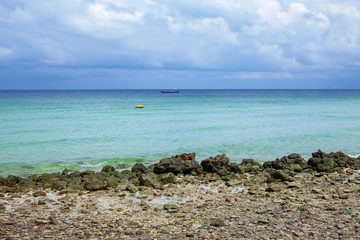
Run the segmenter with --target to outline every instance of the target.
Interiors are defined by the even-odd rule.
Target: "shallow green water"
[[[260,162],[296,152],[308,157],[319,148],[327,152],[340,150],[351,155],[360,154],[360,90],[183,90],[178,94],[162,94],[157,90],[88,90],[86,91],[0,91],[0,175],[51,172],[60,171],[65,168],[98,170],[106,164],[116,165],[120,163],[133,164],[137,162],[151,163],[167,157],[185,152],[196,152],[199,161],[207,157],[225,153],[234,161],[240,161],[244,158],[253,158]],[[138,104],[144,105],[144,109],[135,109]]]

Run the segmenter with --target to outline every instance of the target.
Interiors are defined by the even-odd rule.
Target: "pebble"
[[[341,199],[348,199],[349,197],[349,195],[345,194],[340,194],[339,197]]]
[[[49,219],[52,224],[57,225],[58,223],[58,222],[55,217],[51,216],[50,215]]]
[[[15,190],[17,189],[6,186],[0,186],[0,192],[5,193],[13,193],[17,191]]]
[[[31,195],[35,196],[33,197],[46,196],[46,192],[42,191],[39,191],[35,192]]]
[[[259,218],[258,223],[264,224],[268,224],[269,222],[269,221],[264,219],[260,219]]]
[[[134,235],[134,233],[132,229],[128,228],[126,230],[125,228],[124,234],[127,235]]]
[[[65,190],[61,190],[59,193],[59,195],[69,194],[73,194],[78,193],[74,190],[68,189],[63,189]]]
[[[177,209],[177,205],[175,204],[164,204],[163,207],[165,210]]]
[[[150,240],[151,238],[151,237],[147,235],[142,235],[144,236],[140,236],[139,239],[140,240]]]
[[[319,194],[323,191],[322,190],[317,188],[313,188],[311,191],[312,192],[310,193]]]
[[[191,213],[187,213],[186,215],[185,213],[184,220],[189,220],[193,219],[193,214]]]
[[[195,184],[184,181],[180,184],[165,187],[165,191],[133,185],[142,192],[132,192],[132,197],[142,200],[132,204],[125,196],[131,196],[125,189],[88,192],[78,196],[62,192],[62,196],[57,192],[46,191],[50,199],[40,199],[48,205],[36,205],[41,200],[33,198],[31,189],[26,193],[18,188],[20,199],[11,199],[12,193],[0,198],[0,238],[23,239],[31,239],[37,236],[66,239],[116,239],[120,237],[124,239],[183,239],[187,238],[208,239],[327,239],[331,236],[343,239],[357,239],[360,228],[359,219],[360,211],[358,207],[359,186],[352,183],[348,186],[335,179],[343,179],[343,176],[337,177],[338,173],[321,173],[319,179],[313,174],[297,174],[296,181],[291,183],[273,182],[267,186],[250,186],[246,188],[252,193],[251,197],[231,192],[232,188],[226,187],[226,182],[219,180],[207,183],[211,191],[202,191],[199,186],[204,185],[203,176],[191,176],[192,182],[199,182]],[[249,173],[236,175],[240,178],[252,179],[254,175]],[[154,194],[167,201],[159,203],[152,202]],[[179,196],[186,198],[186,202],[175,198]],[[129,184],[135,183],[131,180],[126,182],[125,187]],[[210,175],[216,177],[216,172]],[[177,214],[168,214],[173,211]]]
[[[213,219],[210,223],[211,226],[217,227],[221,227],[225,226],[225,223],[223,219],[221,218],[215,218],[217,219]]]
[[[242,219],[237,219],[237,223],[240,225],[243,225],[244,224],[244,220]]]
[[[38,219],[36,219],[35,218],[34,223],[38,225],[44,224],[47,224],[52,223],[48,220]]]

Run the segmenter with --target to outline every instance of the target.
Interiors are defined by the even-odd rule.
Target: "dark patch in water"
[[[21,167],[24,169],[32,169],[30,170],[35,169],[35,167],[30,165],[25,165]]]

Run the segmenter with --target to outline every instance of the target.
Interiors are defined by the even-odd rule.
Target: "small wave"
[[[103,166],[107,165],[111,165],[115,167],[116,167],[120,164],[121,166],[121,164],[127,167],[130,166],[134,165],[136,163],[144,163],[149,162],[149,161],[143,158],[102,158],[98,159],[84,158],[86,159],[75,162],[75,165],[81,169],[79,170],[96,170],[94,171],[100,170]],[[66,165],[62,165],[62,166],[67,167],[67,162]]]
[[[359,158],[360,156],[360,154],[354,155],[350,155],[350,154],[347,156],[354,158]]]
[[[89,163],[85,163],[79,164],[80,167],[85,168],[99,168],[105,164],[101,162],[102,163],[93,164]]]

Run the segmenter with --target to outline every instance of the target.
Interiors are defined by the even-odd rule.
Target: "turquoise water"
[[[341,151],[351,155],[358,155],[360,151],[360,90],[183,90],[178,94],[163,94],[156,90],[65,90],[63,91],[0,91],[0,175],[51,172],[61,171],[65,168],[82,170],[87,169],[99,170],[106,164],[116,165],[120,163],[134,164],[136,162],[150,163],[158,161],[162,158],[186,152],[196,152],[199,161],[207,157],[225,153],[234,161],[240,161],[244,158],[253,158],[260,162],[273,159],[295,152],[307,157],[319,148],[326,152]],[[134,108],[138,104],[144,105],[143,109]]]

